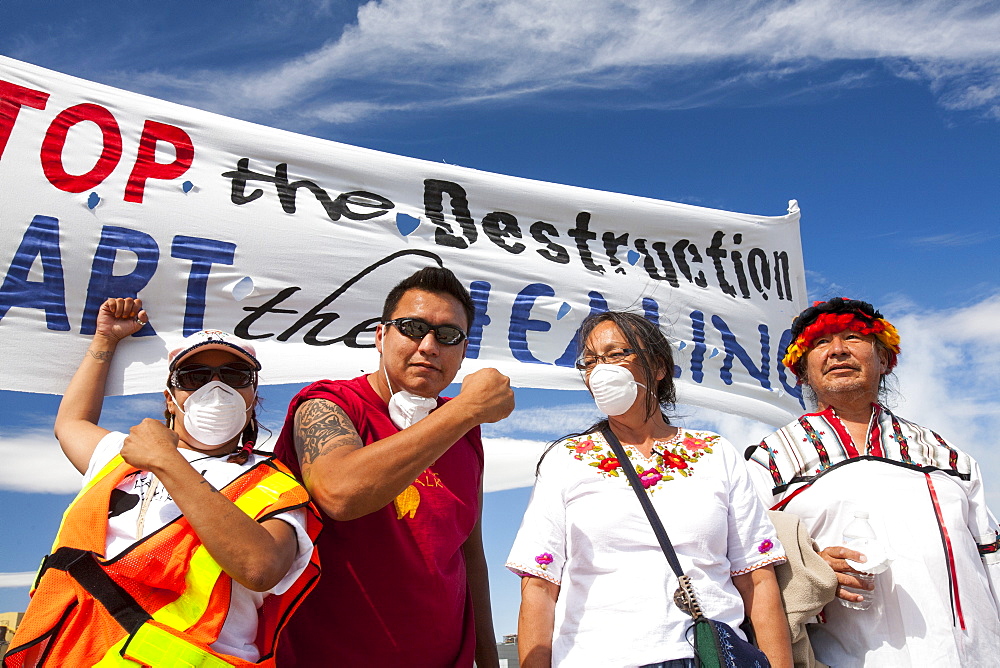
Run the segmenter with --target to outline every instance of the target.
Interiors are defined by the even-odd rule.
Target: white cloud
[[[523,409],[518,408],[506,419],[494,424],[483,425],[484,437],[514,437],[537,436],[544,440],[549,440],[584,429],[600,419],[601,415],[592,401],[554,406],[546,406]]]
[[[197,101],[216,110],[259,117],[281,112],[320,122],[349,123],[377,113],[519,98],[551,90],[619,90],[644,86],[654,79],[664,83],[659,101],[643,96],[642,106],[699,106],[729,95],[743,97],[770,82],[793,81],[802,90],[865,85],[869,73],[884,68],[892,74],[926,83],[947,109],[974,109],[1000,117],[1000,6],[973,1],[903,0],[875,3],[858,0],[766,0],[745,4],[720,1],[693,3],[676,0],[509,0],[487,3],[441,0],[430,10],[421,0],[373,0],[358,8],[356,19],[337,36],[314,50],[252,72],[233,73],[204,71],[184,77],[159,71],[142,77],[144,85],[190,97],[214,90],[215,99]],[[852,64],[858,71],[821,73],[829,63]]]
[[[5,463],[0,469],[0,489],[22,492],[70,494],[80,491],[82,481],[82,477],[64,456],[56,440],[50,431],[35,431],[23,432],[17,435],[0,437],[0,459]]]
[[[904,306],[896,310],[882,309],[900,331],[902,351],[898,368],[899,390],[896,412],[933,429],[954,444],[975,457],[982,468],[991,507],[1000,511],[1000,454],[995,446],[996,436],[1000,431],[1000,384],[996,371],[1000,366],[1000,293],[973,304],[944,311],[928,312],[913,306]]]
[[[13,588],[30,587],[33,583],[37,573],[33,571],[27,572],[0,573],[0,588]]]
[[[539,441],[507,439],[503,438],[492,439],[486,438],[483,443],[485,459],[484,492],[490,492],[532,486],[534,482],[535,469],[541,455],[545,451],[546,443]]]
[[[956,233],[954,232],[913,238],[909,240],[913,245],[929,247],[933,249],[937,249],[943,246],[948,247],[960,247],[987,243],[999,237],[1000,233],[981,230],[968,233]]]

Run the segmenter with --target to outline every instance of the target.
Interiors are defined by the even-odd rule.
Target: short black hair
[[[419,270],[399,283],[391,289],[385,300],[382,313],[382,322],[390,320],[404,294],[411,290],[420,290],[435,294],[454,297],[461,305],[467,318],[466,328],[472,327],[475,313],[475,308],[471,295],[457,278],[452,271],[444,267],[428,266]]]

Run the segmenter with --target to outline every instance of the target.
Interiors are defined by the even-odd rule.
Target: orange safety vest
[[[262,657],[257,664],[213,651],[209,646],[217,640],[229,609],[232,580],[211,556],[183,515],[142,539],[112,559],[104,559],[110,493],[128,475],[139,471],[117,456],[84,487],[66,511],[50,555],[45,558],[31,594],[31,602],[3,660],[4,668],[47,666],[130,666],[222,668],[226,666],[274,665],[276,639],[291,614],[319,578],[319,563],[315,550],[308,567],[285,594],[267,596],[258,612],[257,646]],[[279,461],[267,458],[251,467],[220,492],[257,522],[297,508],[307,508],[307,530],[314,544],[322,523],[305,490]]]

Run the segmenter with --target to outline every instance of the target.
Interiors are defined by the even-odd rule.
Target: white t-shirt
[[[275,587],[265,592],[255,592],[233,581],[230,608],[219,637],[211,646],[213,650],[251,661],[259,660],[259,651],[255,644],[258,618],[257,611],[266,596],[286,592],[307,566],[314,547],[305,529],[306,511],[302,508],[274,516],[295,528],[298,544],[297,556],[287,574]],[[111,495],[105,557],[111,558],[119,554],[139,539],[137,528],[140,512],[151,486],[156,487],[144,514],[142,533],[145,537],[183,514],[162,485],[152,482],[154,477],[146,470],[125,478]],[[213,457],[197,451],[182,448],[178,451],[215,489],[221,489],[259,461],[260,457],[253,453],[244,465],[226,462],[227,456]],[[126,433],[109,432],[97,445],[84,478],[85,485],[120,452]]]
[[[552,654],[552,666],[634,666],[694,656],[685,634],[691,619],[671,602],[677,581],[623,472],[604,462],[614,456],[601,434],[561,440],[544,456],[527,511],[506,564],[516,574],[540,577],[560,585],[555,614]],[[656,444],[652,460],[625,446],[633,465],[640,468],[651,499],[677,553],[682,569],[690,577],[706,614],[737,629],[744,618],[744,605],[731,577],[784,560],[784,553],[765,509],[750,482],[744,463],[732,446],[719,435],[704,431],[681,430],[676,438]]]

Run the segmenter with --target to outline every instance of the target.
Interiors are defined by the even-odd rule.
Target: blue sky
[[[724,2],[512,0],[484,3],[443,0],[430,9],[420,0],[389,0],[361,5],[347,2],[133,3],[123,12],[121,3],[0,2],[0,54],[57,71],[254,122],[396,154],[523,177],[763,215],[782,215],[790,198],[798,199],[810,297],[853,296],[873,301],[900,328],[903,346],[895,404],[900,414],[928,424],[978,457],[988,484],[1000,480],[1000,457],[991,446],[1000,432],[1000,386],[992,372],[1000,363],[1000,156],[1000,10],[994,2],[877,2],[810,0],[737,4]],[[0,503],[4,509],[0,550],[0,586],[35,567],[50,542],[74,479],[62,471],[50,430],[58,397],[0,392]],[[496,487],[523,481],[525,470],[501,459],[515,445],[537,444],[588,424],[593,412],[584,393],[518,390],[518,409],[508,421],[486,429]],[[501,567],[529,494],[522,486],[486,494],[485,519],[497,634],[515,632],[518,581]],[[718,429],[739,447],[758,440],[767,427],[744,419],[681,407],[681,422]],[[157,396],[109,399],[106,426],[120,429],[160,411]],[[265,388],[268,423],[276,428],[297,385]],[[24,609],[26,587],[0,587],[0,610]],[[1000,508],[1000,483],[987,488],[992,508]]]

